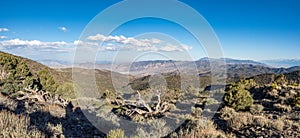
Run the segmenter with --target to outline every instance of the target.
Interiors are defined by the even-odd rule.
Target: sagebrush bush
[[[13,137],[14,138],[38,138],[45,137],[45,135],[41,132],[38,130],[34,128],[31,128],[29,127],[30,121],[29,117],[21,115],[16,115],[13,113],[3,110],[1,111],[0,112],[0,137],[7,138]]]
[[[281,74],[277,76],[274,81],[276,84],[282,85],[288,82],[287,81],[285,78],[285,75]]]
[[[250,112],[253,114],[257,114],[262,112],[264,108],[264,106],[260,104],[255,104],[250,107]]]
[[[294,97],[293,102],[295,106],[300,107],[300,91],[298,91],[298,94]]]
[[[284,124],[283,120],[279,119],[272,121],[271,125],[272,127],[273,128],[280,131],[283,131],[284,125]]]
[[[105,90],[103,93],[102,98],[113,99],[117,98],[116,97],[116,93],[109,90]]]
[[[223,108],[222,108],[220,112],[221,112],[221,118],[223,118],[225,120],[231,119],[231,118],[235,117],[237,113],[233,108],[225,107]]]
[[[123,130],[119,129],[114,129],[116,130],[110,130],[106,137],[109,138],[125,138],[125,134]]]
[[[269,125],[269,120],[266,118],[262,116],[254,116],[253,119],[253,125],[263,127],[265,127]]]
[[[275,110],[282,112],[290,112],[292,109],[290,105],[286,105],[278,103],[276,104],[273,105],[273,106]]]
[[[232,136],[226,136],[222,131],[218,131],[216,126],[213,122],[213,121],[205,119],[197,119],[199,120],[195,120],[192,124],[195,126],[191,126],[192,128],[193,129],[184,130],[180,134],[180,132],[176,134],[173,133],[172,137],[185,138],[219,138],[234,137]]]
[[[224,107],[221,111],[221,118],[223,119],[227,122],[227,126],[233,129],[238,130],[239,130],[245,126],[252,124],[253,120],[252,116],[251,114],[246,112],[247,113],[241,112],[242,113],[237,112],[233,109],[228,107]]]

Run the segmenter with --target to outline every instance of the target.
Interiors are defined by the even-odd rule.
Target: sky
[[[25,0],[2,0],[0,11],[0,50],[36,60],[56,60],[69,61],[74,58],[75,48],[81,45],[88,47],[97,47],[100,54],[96,55],[98,60],[111,60],[116,58],[116,54],[121,51],[130,55],[141,56],[139,60],[162,59],[168,59],[171,57],[181,60],[197,59],[208,56],[205,49],[188,30],[176,23],[164,19],[154,18],[146,18],[136,19],[125,23],[119,26],[109,34],[105,34],[97,33],[98,30],[87,33],[86,30],[96,16],[110,6],[119,2],[118,0],[91,0],[87,1],[81,0]],[[300,1],[296,0],[190,0],[182,0],[180,1],[191,7],[205,18],[215,33],[220,43],[225,57],[239,59],[261,60],[282,59],[300,59],[300,7]],[[107,23],[101,26],[105,28],[111,24]],[[144,57],[139,53],[153,53],[149,55],[144,54]],[[124,57],[119,59],[127,60]],[[188,22],[193,22],[193,20],[188,20]],[[103,45],[99,44],[103,41]]]

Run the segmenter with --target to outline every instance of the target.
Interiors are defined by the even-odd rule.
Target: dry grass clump
[[[233,138],[236,136],[230,133],[225,133],[221,130],[218,130],[216,124],[211,120],[201,117],[193,120],[190,120],[186,125],[187,128],[183,129],[181,129],[177,132],[173,132],[170,136],[172,138],[225,138],[230,137],[228,138]]]
[[[292,109],[290,105],[285,105],[278,103],[276,104],[273,105],[273,106],[275,110],[282,112],[291,112]]]
[[[271,127],[273,128],[280,131],[283,131],[285,123],[284,122],[282,119],[277,119],[273,121],[272,120]]]
[[[124,131],[120,129],[118,129],[114,130],[109,131],[109,132],[106,137],[107,138],[125,138],[125,136]]]
[[[37,129],[29,127],[30,121],[29,117],[21,115],[16,115],[13,113],[3,110],[1,111],[0,112],[0,137],[8,138],[9,137],[13,137],[32,138],[36,138],[45,137],[45,135]]]
[[[269,124],[269,120],[263,116],[254,116],[253,119],[253,124],[254,126],[267,127]]]
[[[232,135],[228,136],[224,133],[222,131],[218,131],[216,125],[210,120],[209,120],[200,119],[195,122],[196,124],[195,128],[193,129],[188,130],[184,132],[179,132],[177,135],[178,138],[220,138],[235,137]]]
[[[238,130],[244,127],[245,126],[249,125],[253,123],[253,118],[251,114],[247,112],[240,112],[242,113],[236,112],[233,108],[225,107],[221,110],[221,118],[228,122],[227,123],[228,127],[232,128],[233,129]]]
[[[250,108],[250,112],[253,114],[258,114],[262,113],[262,112],[264,109],[263,105],[259,104],[253,104]]]

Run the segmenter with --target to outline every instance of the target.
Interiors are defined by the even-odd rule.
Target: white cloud
[[[8,37],[6,36],[0,36],[0,39],[4,39]]]
[[[100,45],[96,42],[84,42],[80,40],[76,40],[72,43],[76,46],[98,46]]]
[[[189,50],[193,47],[183,44],[179,43],[171,44],[170,42],[166,42],[162,40],[153,38],[149,39],[137,39],[132,37],[118,36],[106,36],[98,34],[94,36],[90,36],[86,39],[93,41],[87,41],[77,40],[70,43],[62,41],[50,42],[45,42],[38,40],[28,40],[16,39],[6,40],[0,41],[0,49],[14,49],[18,48],[31,49],[35,49],[41,51],[63,51],[74,50],[76,46],[89,50],[112,51],[160,51],[167,52],[180,51],[180,52]],[[0,38],[6,38],[6,36],[0,36]],[[103,42],[101,46],[99,41]]]
[[[95,41],[110,42],[114,42],[122,44],[132,45],[139,46],[150,46],[150,45],[159,43],[161,42],[157,39],[143,39],[139,40],[132,37],[126,37],[122,35],[118,36],[105,36],[101,34],[98,34],[94,36],[88,36],[87,39],[90,40]]]
[[[10,30],[6,28],[0,28],[0,32],[6,32]]]
[[[59,47],[68,45],[69,44],[63,41],[57,42],[44,42],[37,40],[23,40],[17,39],[13,39],[11,40],[0,41],[0,46],[5,47],[12,47],[16,46],[20,47],[20,46],[32,48],[57,48]]]
[[[58,27],[58,29],[64,32],[67,32],[69,30],[65,27]]]
[[[162,51],[170,52],[173,51],[181,51],[183,50],[178,47],[170,44],[167,45],[162,47],[159,49]]]
[[[182,49],[187,51],[192,49],[192,47],[185,44],[180,44],[180,45]]]
[[[95,34],[97,35],[87,37],[87,40],[94,41],[98,41],[103,42],[104,47],[103,50],[127,50],[146,51],[164,51],[168,52],[177,51],[184,51],[189,50],[193,47],[183,44],[179,44],[173,45],[169,43],[163,41],[159,39],[151,38],[153,39],[138,39],[131,37],[126,37],[122,35],[118,36],[107,36],[100,34]],[[107,44],[104,43],[109,43],[109,45]],[[114,45],[110,44],[113,43],[114,43]]]
[[[179,46],[170,44],[168,44],[160,48],[160,51],[170,52],[175,51],[187,51],[192,49],[193,48],[189,46],[184,44],[180,44]]]

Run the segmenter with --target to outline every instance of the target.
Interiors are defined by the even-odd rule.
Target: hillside
[[[4,123],[6,126],[0,125],[2,132],[0,132],[0,137],[34,137],[32,136],[43,137],[60,137],[64,136],[69,137],[78,137],[84,134],[88,137],[91,136],[104,136],[104,134],[95,128],[84,115],[85,110],[80,108],[75,100],[74,85],[72,81],[72,68],[60,69],[53,69],[32,60],[2,52],[0,52],[0,121]],[[105,91],[114,91],[111,76],[112,72],[108,71],[95,70],[96,82],[99,94]],[[16,131],[12,128],[16,117],[21,119],[18,119],[20,126],[16,126]],[[81,69],[82,73],[89,72],[89,69]],[[125,75],[115,73],[119,77],[128,77]],[[116,85],[121,83],[119,80],[115,81]],[[21,136],[20,133],[25,134]]]
[[[169,71],[161,74],[140,76],[125,75],[120,73],[107,70],[76,68],[53,69],[32,60],[0,52],[0,122],[4,122],[0,127],[0,137],[21,137],[20,133],[25,137],[83,137],[114,137],[124,135],[131,137],[148,137],[148,132],[139,130],[136,134],[129,133],[120,129],[125,129],[129,126],[116,126],[110,131],[110,127],[92,124],[88,119],[103,119],[104,121],[115,122],[121,118],[134,123],[140,130],[139,126],[150,125],[151,130],[155,130],[162,133],[154,133],[155,137],[226,137],[297,137],[300,132],[300,125],[299,121],[300,109],[300,67],[284,68],[271,68],[262,64],[249,61],[236,61],[229,58],[231,64],[227,64],[229,77],[225,86],[215,84],[211,84],[210,71],[192,75],[187,72]],[[97,90],[91,92],[89,88],[82,89],[79,97],[75,97],[74,88],[80,90],[80,85],[72,81],[73,72],[77,78],[87,86],[93,86],[88,77],[95,77]],[[174,66],[173,61],[147,62],[139,62],[134,65],[135,69],[140,70],[144,67]],[[164,118],[183,122],[178,126],[161,126],[164,122],[157,124],[151,124],[151,121]],[[193,78],[199,79],[200,87],[188,86],[183,89],[182,85],[188,82],[194,82]],[[201,59],[201,65],[207,65],[207,59]],[[190,64],[180,62],[182,67]],[[210,66],[202,66],[203,70]],[[166,89],[162,84],[167,85]]]

